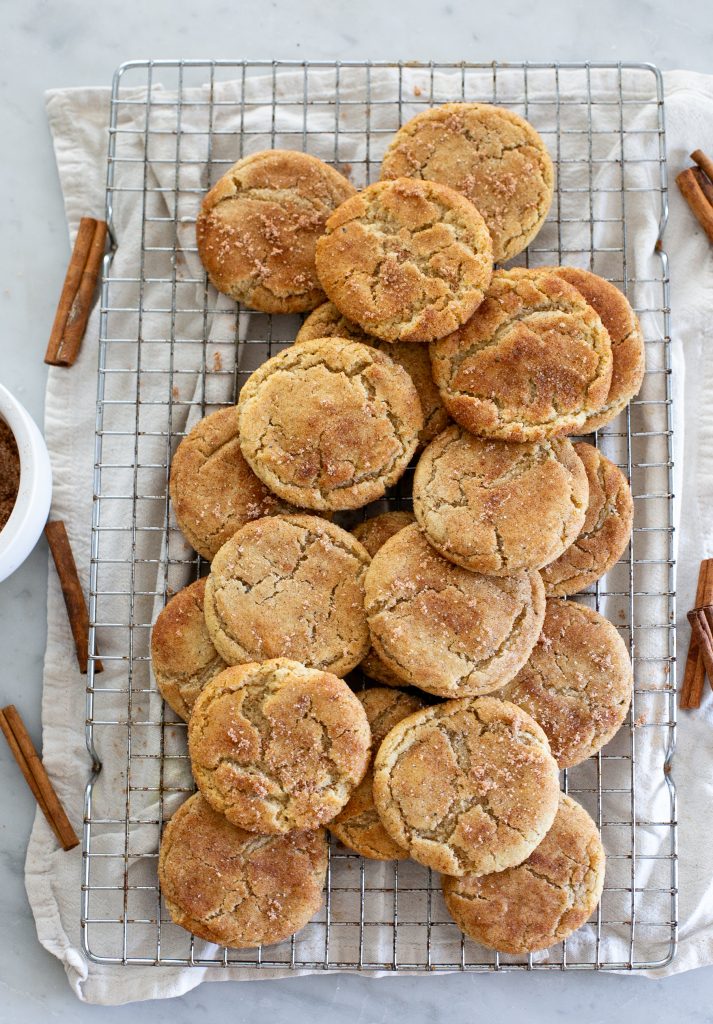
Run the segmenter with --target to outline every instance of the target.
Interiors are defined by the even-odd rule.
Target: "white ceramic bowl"
[[[0,417],[7,423],[17,442],[20,461],[20,479],[18,496],[11,514],[5,526],[0,532],[0,581],[4,580],[18,568],[31,552],[44,528],[49,512],[52,490],[52,479],[50,462],[44,439],[36,424],[24,408],[7,389],[0,385]]]

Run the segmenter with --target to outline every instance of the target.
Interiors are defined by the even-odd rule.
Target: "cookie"
[[[315,270],[315,246],[331,213],[357,191],[341,174],[315,157],[296,151],[270,150],[252,154],[233,165],[205,196],[196,223],[198,253],[212,283],[217,289],[250,308],[267,313],[293,313],[312,309],[325,299]]]
[[[366,549],[372,559],[385,542],[402,529],[414,523],[415,518],[412,512],[397,510],[383,513],[366,519],[353,528],[352,533]]]
[[[364,546],[372,558],[390,537],[415,521],[414,514],[404,511],[391,511],[366,519],[351,531]],[[404,681],[398,676],[381,660],[372,647],[359,666],[362,672],[370,678],[389,686],[400,687],[405,685]]]
[[[605,872],[605,854],[596,825],[586,811],[569,796],[561,793],[559,807],[552,827],[540,844],[523,864],[499,872],[479,876],[443,877],[442,886],[446,907],[458,926],[468,937],[484,946],[504,953],[521,954],[544,949],[567,938],[588,920],[601,899]]]
[[[239,398],[239,430],[243,455],[258,477],[276,494],[292,504],[316,510],[354,509],[377,499],[403,474],[418,444],[418,436],[423,426],[423,415],[414,384],[406,371],[383,353],[363,344],[337,338],[312,340],[285,350],[266,362],[247,379]]]
[[[515,443],[479,438],[455,424],[437,437],[421,455],[413,480],[414,513],[429,542],[447,559],[469,570],[501,576],[523,569],[537,569],[552,561],[572,543],[584,525],[588,488],[584,467],[569,439],[555,439],[526,443]]]
[[[532,441],[580,431],[589,417],[603,408],[607,401],[612,375],[611,340],[597,313],[574,287],[551,271],[517,269],[495,272],[486,299],[464,327],[431,346],[432,372],[450,416],[474,434],[512,441]]]
[[[297,335],[295,343],[326,337],[341,337],[371,345],[381,350],[404,368],[411,378],[418,394],[424,417],[424,424],[418,435],[419,446],[424,446],[448,424],[448,415],[432,376],[429,352],[427,346],[396,342],[385,342],[370,336],[341,315],[332,302],[326,302],[308,316]]]
[[[199,421],[179,445],[171,462],[170,489],[171,502],[178,525],[187,541],[205,559],[212,560],[218,549],[245,523],[287,509],[286,505],[273,495],[247,464],[240,450],[237,407],[231,406],[212,413]]]
[[[374,183],[341,205],[327,221],[325,234],[319,239],[316,249],[317,274],[325,292],[341,313],[369,333],[390,342],[428,342],[454,331],[468,319],[481,302],[492,273],[492,244],[484,220],[473,204],[452,189],[434,182],[399,179]]]
[[[558,771],[543,731],[529,715],[512,704],[489,696],[448,701],[412,714],[391,730],[378,750],[374,764],[374,800],[383,825],[395,841],[409,851],[411,857],[430,868],[450,875],[479,874],[504,870],[524,861],[544,838],[556,815],[559,791]]]
[[[575,602],[549,599],[542,633],[528,661],[513,680],[500,691],[498,695],[525,709],[540,724],[547,736],[554,756],[560,768],[573,767],[601,749],[616,733],[624,721],[631,702],[633,683],[632,666],[626,646],[615,626],[596,611]]]
[[[219,551],[213,561],[205,592],[205,618],[211,640],[228,665],[281,657],[292,658],[312,667],[343,676],[356,667],[368,651],[370,640],[363,603],[364,578],[370,559],[364,547],[347,531],[314,515],[271,516],[243,526]]]
[[[205,622],[204,607],[205,579],[201,579],[180,590],[160,612],[151,632],[151,665],[158,688],[163,698],[175,713],[187,722],[197,697],[205,685],[227,666],[211,641]]]
[[[544,589],[538,572],[523,570],[506,577],[494,577],[468,571],[443,558],[429,543],[415,523],[398,532],[375,554],[365,578],[365,603],[372,645],[380,659],[406,683],[443,697],[473,696],[491,691],[507,683],[527,660],[541,630],[545,607]]]
[[[175,812],[164,831],[159,854],[158,871],[162,894],[172,920],[181,927],[210,942],[235,948],[245,948],[278,943],[300,930],[322,906],[324,884],[328,861],[328,849],[324,830],[290,832],[283,836],[259,836],[230,824],[225,817],[214,810],[200,794],[194,794]]]
[[[580,441],[574,447],[585,468],[589,486],[589,495],[584,522],[580,533],[560,557],[543,568],[542,575],[547,595],[562,596],[575,594],[599,579],[612,568],[623,554],[630,540],[633,523],[634,505],[630,487],[622,471],[592,446]]]
[[[364,857],[377,860],[402,860],[408,858],[408,852],[394,842],[381,823],[373,801],[373,772],[370,768],[342,811],[329,825],[329,829],[343,845]],[[373,752],[377,751],[386,736],[397,723],[420,709],[424,705],[418,698],[396,690],[376,687],[365,690],[357,695],[365,710],[371,730]]]
[[[512,111],[489,104],[469,103],[447,103],[420,113],[405,124],[396,134],[383,159],[381,177],[385,180],[404,176],[435,181],[453,188],[468,198],[482,214],[492,238],[494,260],[499,263],[510,259],[525,249],[538,232],[547,215],[553,198],[554,176],[553,165],[542,139],[532,125]]]
[[[550,268],[559,276],[575,287],[599,315],[610,336],[613,356],[612,379],[606,403],[600,411],[587,417],[581,429],[581,433],[587,433],[599,429],[618,415],[638,392],[642,384],[645,370],[645,344],[639,321],[624,294],[615,286],[605,279],[588,271],[572,267]]]
[[[187,733],[194,780],[208,802],[234,824],[251,831],[270,834],[315,828],[332,820],[345,805],[367,771],[370,751],[370,730],[364,708],[345,682],[330,673],[317,671],[283,658],[227,668],[205,688],[196,702]]]

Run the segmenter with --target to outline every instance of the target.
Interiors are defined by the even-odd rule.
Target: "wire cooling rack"
[[[676,802],[670,770],[675,737],[675,645],[668,263],[660,241],[667,215],[663,88],[658,70],[640,64],[408,64],[194,61],[135,61],[119,67],[112,87],[106,210],[114,249],[105,259],[101,306],[90,600],[92,658],[88,682],[87,743],[95,765],[86,793],[82,898],[83,949],[89,958],[102,963],[215,966],[291,970],[425,971],[524,969],[639,969],[665,965],[675,955],[677,903]],[[149,629],[165,599],[207,568],[184,543],[172,519],[167,490],[170,455],[198,416],[234,400],[247,373],[293,338],[299,320],[244,312],[209,287],[195,253],[193,225],[201,196],[236,158],[273,146],[306,150],[334,162],[358,187],[378,176],[379,161],[395,129],[421,108],[460,99],[500,103],[525,115],[541,133],[556,164],[557,184],[550,218],[519,263],[580,265],[609,278],[627,293],[641,320],[646,340],[647,374],[641,393],[626,412],[593,439],[628,475],[635,498],[635,525],[630,549],[604,580],[577,599],[606,612],[630,647],[636,688],[628,723],[599,755],[563,774],[563,786],[590,811],[601,830],[609,858],[603,900],[592,921],[566,942],[536,956],[500,956],[463,939],[443,906],[437,877],[417,864],[367,862],[332,843],[324,910],[291,941],[257,951],[215,950],[173,925],[162,904],[155,869],[162,825],[193,787],[183,726],[162,703],[150,678]],[[409,507],[409,474],[381,507]],[[96,652],[100,650],[105,672],[94,675]]]

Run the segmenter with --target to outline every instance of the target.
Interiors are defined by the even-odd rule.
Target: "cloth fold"
[[[189,91],[182,108],[179,132],[171,94],[154,87],[150,115],[153,146],[145,189],[148,219],[142,217],[141,189],[115,194],[114,213],[117,247],[112,270],[107,331],[112,340],[110,365],[105,366],[105,434],[100,490],[120,497],[105,502],[99,537],[99,592],[117,594],[97,601],[97,620],[123,622],[127,578],[122,565],[108,566],[109,557],[142,559],[132,622],[152,622],[167,590],[183,586],[192,572],[191,552],[174,529],[165,540],[157,536],[166,510],[160,499],[146,505],[138,534],[122,532],[128,510],[121,494],[165,495],[165,467],[172,440],[207,410],[231,400],[237,376],[249,371],[268,354],[260,315],[241,313],[223,296],[203,315],[203,278],[194,243],[192,221],[211,166],[215,177],[238,155],[274,145],[301,145],[303,112],[293,105],[303,91],[303,76],[281,71],[275,78],[277,105],[271,105],[272,76],[247,82],[250,102],[236,124],[235,103],[243,83],[224,82]],[[710,554],[713,499],[713,412],[705,399],[713,380],[704,345],[713,341],[713,251],[674,189],[665,243],[671,260],[673,323],[672,349],[678,539],[679,638],[687,643],[686,608],[692,606],[699,560]],[[26,884],[41,943],[63,962],[74,991],[83,1000],[108,1004],[180,994],[205,980],[294,975],[288,968],[234,971],[217,968],[130,967],[88,961],[80,950],[82,855],[57,852],[44,819],[37,815],[27,855]],[[682,714],[674,773],[680,795],[680,947],[675,961],[659,973],[671,973],[713,962],[713,888],[707,854],[713,831],[707,811],[713,795],[713,701],[708,695],[701,711]],[[82,577],[88,580],[93,493],[96,356],[99,310],[93,310],[81,355],[72,370],[49,369],[44,426],[54,471],[53,514],[65,519]],[[92,850],[111,855],[124,850],[118,824],[129,809],[133,821],[129,885],[153,884],[158,818],[169,816],[190,784],[185,762],[167,760],[162,785],[170,794],[158,803],[152,729],[132,730],[132,753],[145,754],[127,786],[125,753],[116,727],[107,726],[94,737],[105,766],[95,786],[95,804],[108,823],[94,829]],[[85,688],[75,664],[58,582],[51,568],[48,590],[48,633],[43,692],[44,758],[76,828],[82,821],[84,781],[90,768],[84,744]],[[71,237],[82,215],[103,216],[109,89],[50,91],[47,106]],[[696,146],[713,152],[713,77],[683,72],[665,73],[669,168],[672,176]],[[354,165],[354,184],[363,185],[363,79],[343,68],[340,86],[342,136],[337,162]],[[126,631],[105,629],[100,636],[106,671],[95,681],[103,720],[126,719],[125,684]],[[403,99],[391,70],[375,69],[368,85],[372,100],[394,100],[372,106],[373,161],[377,161],[395,126],[394,108],[420,88],[417,68]],[[655,278],[653,251],[659,228],[657,203],[633,200],[625,215],[630,236],[635,235],[628,274],[638,279]],[[316,155],[334,160],[333,74],[310,80],[309,141]],[[132,721],[151,722],[165,715],[148,673],[148,629],[133,630]],[[617,195],[604,176],[593,194],[598,272],[619,282],[623,271],[610,247],[608,223],[618,219]],[[646,810],[651,821],[668,819],[668,792],[661,774],[662,746],[641,741],[638,772],[656,771]],[[122,105],[117,155],[142,167],[144,139],[137,127],[143,105]],[[564,204],[589,188],[587,166],[564,166],[577,154],[561,152],[562,174],[568,174]],[[626,151],[630,188],[646,188],[657,169],[637,160],[636,149]],[[152,263],[140,296],[136,257],[143,222]],[[142,431],[133,462],[127,463],[120,432],[133,431],[138,408]],[[651,345],[652,389],[665,379],[662,345]],[[168,358],[175,382],[169,438],[164,427]],[[639,842],[654,856],[662,850],[662,833],[643,827]],[[638,307],[656,309],[662,299],[654,282],[637,296]],[[453,98],[453,80],[434,76],[433,102]],[[621,439],[614,430],[603,442],[606,455],[625,462]],[[548,251],[558,246],[556,224],[546,224],[536,245]],[[632,424],[644,434],[652,414],[644,403],[632,411]],[[665,654],[639,637],[637,653],[658,664]],[[666,462],[665,438],[645,450],[651,461]],[[603,609],[614,621],[626,609],[612,596]],[[622,932],[620,950],[614,930],[608,956],[628,957]],[[105,916],[114,921],[127,910],[107,898]],[[564,102],[559,113],[566,128],[579,115]],[[562,97],[574,103],[581,95],[563,79]],[[142,338],[140,384],[136,384],[136,336]],[[521,103],[515,84],[496,101]],[[606,99],[607,83],[592,77],[594,95]],[[95,924],[89,947],[101,950],[100,927]],[[588,219],[584,218],[581,250],[589,252]],[[667,588],[666,568],[654,577],[660,593]],[[284,342],[294,336],[292,320],[283,318]],[[530,102],[546,97],[546,81],[540,94],[533,79]],[[127,90],[126,98],[144,99],[142,90]],[[175,177],[175,154],[181,157],[180,184]],[[166,283],[175,260],[176,286]],[[661,327],[643,323],[648,337]],[[166,245],[167,224],[177,227]],[[637,885],[654,876],[641,873]]]

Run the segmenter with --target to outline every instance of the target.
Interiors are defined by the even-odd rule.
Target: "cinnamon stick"
[[[45,525],[45,532],[57,571],[67,610],[69,621],[73,636],[81,674],[87,674],[88,662],[88,645],[89,623],[88,611],[66,529],[62,520],[50,521]],[[104,670],[101,661],[97,658],[94,663],[94,673]]]
[[[713,182],[713,160],[705,153],[699,149],[695,149],[690,155],[690,156],[694,163],[698,166],[709,181]]]
[[[78,355],[91,309],[93,296],[100,270],[106,241],[107,226],[105,222],[83,217],[80,223],[59,301],[44,360],[47,364],[66,367],[73,365]]]
[[[38,754],[19,714],[13,705],[9,705],[0,712],[0,725],[22,772],[63,849],[66,851],[78,846],[79,840],[54,789]]]
[[[689,168],[677,174],[676,181],[681,192],[691,210],[708,237],[709,241],[713,242],[713,207],[708,201],[693,168]]]
[[[713,209],[713,183],[699,167],[694,167],[692,170],[704,195]]]
[[[680,691],[679,704],[680,709],[694,709],[699,707],[702,699],[706,673],[704,664],[700,653],[697,635],[692,634],[685,666],[684,677]],[[706,559],[701,562],[696,593],[696,606],[700,607],[713,603],[713,559]]]
[[[698,654],[703,663],[704,668],[709,680],[713,680],[713,634],[705,609],[699,608],[689,612],[688,617],[692,631],[692,639],[695,635],[698,648]]]

